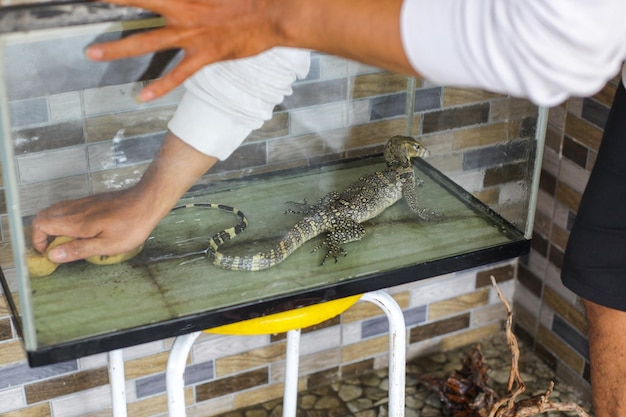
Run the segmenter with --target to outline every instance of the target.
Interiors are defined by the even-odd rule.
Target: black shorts
[[[621,82],[614,100],[595,164],[581,202],[568,242],[561,276],[564,285],[581,297],[610,308],[626,311],[626,92]]]

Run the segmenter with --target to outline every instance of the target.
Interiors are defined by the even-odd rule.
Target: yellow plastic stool
[[[205,330],[208,333],[228,335],[257,335],[283,333],[295,329],[300,329],[313,326],[335,317],[349,308],[361,298],[361,294],[353,296],[339,299],[299,308],[230,324]]]
[[[404,416],[404,401],[406,333],[402,311],[393,298],[383,291],[382,290],[335,300],[221,326],[205,330],[204,332],[227,335],[252,335],[271,334],[287,332],[287,344],[283,407],[283,417],[296,417],[297,404],[300,329],[315,325],[339,315],[360,300],[375,303],[385,311],[389,322],[389,344],[390,348],[389,367],[389,416],[400,417]],[[172,347],[167,365],[166,376],[169,416],[174,417],[185,417],[184,372],[188,355],[194,342],[202,332],[195,332],[177,337]]]

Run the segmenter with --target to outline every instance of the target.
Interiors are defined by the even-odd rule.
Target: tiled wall
[[[548,362],[553,364],[560,377],[579,385],[585,392],[589,393],[589,363],[584,314],[579,298],[564,287],[560,281],[560,274],[564,252],[573,221],[591,170],[594,164],[604,127],[618,82],[618,77],[607,84],[599,93],[592,97],[571,99],[559,107],[550,110],[550,114],[531,253],[519,266],[519,285],[516,291],[516,308],[518,320],[518,332],[530,340],[536,340],[536,349]]]
[[[537,108],[524,101],[474,90],[443,88],[328,56],[314,55],[309,77],[295,85],[295,94],[275,109],[274,118],[250,136],[229,160],[220,163],[200,182],[206,184],[224,179],[380,152],[385,141],[396,133],[417,135],[433,153],[429,161],[509,219],[523,226]],[[129,63],[115,63],[110,67],[84,68],[81,76],[58,77],[65,73],[51,68],[73,68],[85,64],[81,53],[87,40],[78,38],[64,48],[67,53],[43,59],[46,49],[59,46],[43,40],[29,55],[10,50],[14,81],[8,90],[21,200],[26,216],[58,200],[126,187],[137,181],[158,147],[182,90],[148,105],[138,105],[132,97],[143,82],[132,82],[142,75]],[[480,340],[485,335],[500,331],[504,312],[488,284],[489,273],[497,275],[508,295],[513,296],[516,261],[442,277],[390,290],[404,309],[410,333],[410,356],[436,348],[446,349]],[[47,416],[108,415],[110,404],[105,354],[45,367],[29,369],[4,299],[0,297],[0,415]],[[279,396],[284,360],[284,336],[250,337],[205,336],[195,344],[188,372],[187,402],[192,415],[206,416]],[[365,304],[354,307],[342,316],[307,332],[304,338],[317,343],[303,343],[301,386],[309,387],[385,365],[386,338],[381,313]],[[124,349],[130,415],[151,416],[165,413],[163,372],[171,339]],[[2,230],[0,265],[11,275],[10,232],[6,226],[6,205],[2,199],[0,215]]]

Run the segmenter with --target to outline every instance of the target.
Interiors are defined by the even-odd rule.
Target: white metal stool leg
[[[379,306],[385,313],[388,319],[389,325],[389,408],[388,413],[389,417],[403,417],[405,410],[405,390],[406,348],[406,332],[404,316],[401,309],[396,302],[390,295],[383,291],[374,291],[376,292],[365,293],[360,300],[373,303]]]
[[[187,358],[194,342],[202,332],[195,332],[186,335],[178,336],[175,340],[168,359],[166,371],[166,382],[168,402],[169,417],[186,417],[184,386],[184,374]]]
[[[283,408],[283,417],[295,417],[297,412],[298,384],[299,367],[300,345],[300,341],[301,329],[296,329],[287,331],[286,361],[284,387]]]
[[[380,307],[386,314],[389,324],[389,417],[403,417],[405,405],[406,331],[404,318],[401,309],[392,297],[382,290],[364,294],[360,300],[373,303]],[[187,358],[193,344],[201,332],[196,332],[177,337],[172,347],[167,365],[166,377],[169,417],[185,417],[184,374]],[[287,331],[287,344],[283,406],[283,417],[296,417],[297,411],[298,383],[301,329],[296,329]]]
[[[119,350],[110,351],[108,354],[109,378],[111,391],[112,405],[112,413],[114,417],[127,417],[127,410],[125,386],[125,376],[124,367],[123,352],[120,348]]]

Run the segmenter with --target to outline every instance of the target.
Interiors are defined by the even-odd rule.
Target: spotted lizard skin
[[[244,230],[248,221],[240,210],[227,206],[207,205],[232,212],[240,218],[241,222],[235,227],[219,232],[211,238],[206,253],[213,264],[227,270],[248,271],[257,271],[269,268],[280,263],[306,242],[321,234],[326,234],[326,238],[313,251],[323,248],[327,250],[322,265],[329,257],[337,260],[339,256],[345,256],[346,252],[342,245],[349,242],[361,240],[366,233],[361,223],[375,217],[404,197],[412,211],[422,219],[428,221],[435,213],[418,207],[416,189],[416,179],[411,162],[412,158],[426,157],[430,152],[412,137],[396,136],[390,139],[385,147],[384,156],[387,163],[386,169],[365,175],[349,185],[341,192],[330,192],[313,204],[301,203],[298,210],[288,210],[288,212],[305,214],[303,218],[294,225],[272,249],[249,256],[231,256],[220,252],[220,246]]]

